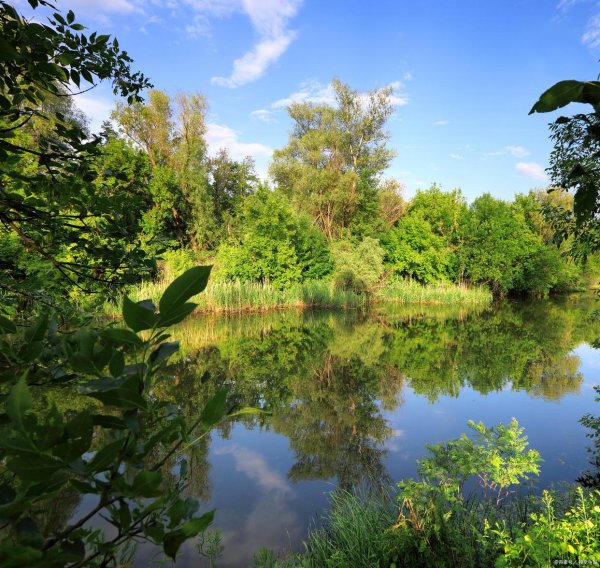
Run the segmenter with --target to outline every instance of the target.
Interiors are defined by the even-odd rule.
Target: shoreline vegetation
[[[362,309],[368,306],[391,303],[397,304],[444,305],[452,304],[463,305],[489,305],[492,301],[493,297],[490,291],[481,286],[474,287],[445,283],[423,285],[410,280],[392,282],[366,293],[336,289],[332,282],[324,281],[311,281],[295,284],[287,288],[281,289],[269,283],[243,282],[237,281],[229,282],[223,281],[209,282],[205,291],[197,300],[198,306],[194,313],[205,314],[226,314],[262,312],[291,309],[301,310],[316,309]],[[139,286],[132,287],[126,292],[134,302],[149,299],[156,303],[169,283],[170,279],[161,279],[154,282],[150,281],[142,282]],[[101,312],[110,317],[119,317],[122,297],[105,303]]]

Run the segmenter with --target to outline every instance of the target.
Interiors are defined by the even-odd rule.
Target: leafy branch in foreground
[[[198,504],[192,499],[182,497],[187,475],[186,450],[231,414],[254,412],[250,409],[235,409],[227,401],[227,389],[221,389],[200,408],[196,419],[188,423],[176,405],[160,400],[154,393],[154,385],[165,378],[164,365],[178,349],[178,342],[171,340],[166,328],[183,320],[197,305],[187,300],[205,289],[211,267],[194,267],[179,277],[164,291],[157,309],[150,301],[134,302],[125,297],[122,310],[126,328],[110,325],[96,329],[82,328],[70,333],[57,333],[54,318],[46,313],[22,331],[8,318],[0,317],[0,380],[3,412],[0,416],[0,561],[3,566],[116,566],[120,548],[133,542],[148,541],[162,547],[165,554],[174,559],[182,543],[204,531],[213,520],[214,510],[198,515]],[[63,525],[43,530],[45,506],[51,499],[71,493],[87,497],[79,513]],[[60,411],[54,403],[43,409],[38,402],[40,387],[59,386],[66,397],[81,395],[90,402],[83,409]],[[93,527],[100,517],[115,527],[109,533]]]

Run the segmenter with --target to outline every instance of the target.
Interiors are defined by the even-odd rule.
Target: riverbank
[[[422,285],[414,281],[407,280],[392,282],[368,294],[336,289],[328,281],[312,281],[293,285],[284,289],[279,289],[269,284],[246,282],[233,282],[211,281],[204,292],[193,300],[198,304],[197,313],[232,313],[259,312],[283,309],[356,309],[379,303],[444,305],[442,304],[486,305],[492,302],[492,294],[484,287],[469,287],[450,284]],[[127,295],[134,301],[150,299],[156,303],[169,282],[165,279],[154,282],[144,282],[126,291]],[[115,316],[120,314],[121,299],[115,302],[105,302],[103,310],[106,315]]]

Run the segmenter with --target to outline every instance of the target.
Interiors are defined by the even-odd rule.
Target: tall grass
[[[231,313],[252,311],[257,312],[288,308],[302,309],[315,308],[326,308],[349,309],[364,308],[371,304],[384,303],[415,304],[455,304],[486,305],[492,300],[491,294],[485,288],[472,288],[448,284],[423,286],[413,281],[399,281],[388,284],[369,294],[337,289],[329,281],[310,281],[281,289],[267,283],[211,281],[204,292],[194,299],[198,304],[198,310],[205,313]],[[129,297],[135,301],[151,299],[156,303],[170,280],[163,279],[153,282],[144,282],[127,290]],[[105,314],[116,315],[119,311],[120,302],[116,303],[107,302],[104,307]]]

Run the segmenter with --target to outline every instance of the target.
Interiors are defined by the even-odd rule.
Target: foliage
[[[563,516],[557,516],[555,500],[551,493],[545,490],[539,502],[539,511],[531,514],[525,527],[516,527],[508,531],[505,523],[498,525],[491,531],[494,539],[503,549],[496,562],[497,567],[514,567],[526,565],[547,566],[558,563],[560,558],[564,564],[576,564],[597,563],[600,558],[600,492],[587,494],[579,487],[577,493],[577,500]]]
[[[370,291],[375,286],[382,276],[384,271],[383,261],[384,253],[377,240],[370,237],[366,237],[356,244],[343,240],[332,242],[331,249],[334,262],[333,282],[335,287],[342,290],[352,290],[359,293]]]
[[[578,224],[588,221],[596,221],[600,207],[600,194],[598,188],[598,176],[600,172],[598,165],[600,98],[600,82],[567,80],[558,82],[543,93],[531,109],[530,114],[537,112],[543,113],[555,111],[572,103],[582,103],[592,105],[593,112],[586,114],[577,114],[571,117],[560,116],[551,126],[552,138],[555,145],[551,157],[550,171],[554,182],[565,189],[574,191],[574,212]]]
[[[401,276],[411,278],[423,283],[441,282],[447,280],[449,275],[449,265],[451,261],[446,245],[445,240],[434,232],[430,223],[419,215],[408,213],[387,234],[384,239],[384,246],[386,250],[386,258],[388,266]]]
[[[47,24],[25,19],[9,4],[0,1],[1,57],[0,88],[0,225],[3,233],[17,235],[25,249],[39,262],[46,262],[62,278],[81,288],[88,286],[90,281],[108,283],[137,278],[151,264],[135,245],[137,238],[136,227],[121,210],[122,203],[109,198],[94,182],[97,176],[95,161],[98,154],[99,138],[90,139],[78,116],[70,110],[69,97],[76,94],[71,89],[73,83],[78,89],[82,81],[92,86],[105,79],[113,82],[113,90],[133,102],[139,98],[140,90],[150,85],[145,77],[130,70],[131,60],[108,35],[81,33],[84,28],[70,11],[65,17],[56,11]],[[11,265],[0,280],[0,286],[14,295],[26,296],[32,292],[19,284],[18,267],[13,267],[8,259],[1,259]],[[30,0],[32,7],[52,5],[44,1]]]
[[[262,187],[245,199],[238,220],[238,237],[221,246],[217,257],[220,277],[229,280],[233,280],[270,282],[276,286],[282,287],[309,279],[322,277],[331,271],[331,261],[325,240],[306,220],[295,215],[284,196],[279,192]]]
[[[288,145],[284,148],[275,152],[270,172],[280,189],[286,193],[297,210],[308,213],[312,221],[329,239],[341,236],[342,232],[350,227],[355,216],[373,203],[377,206],[377,178],[389,164],[394,153],[385,146],[388,135],[384,129],[385,125],[393,110],[391,99],[392,89],[386,88],[370,92],[366,97],[335,79],[332,84],[335,93],[336,105],[305,103],[293,103],[287,108],[294,125]]]
[[[587,435],[592,442],[592,446],[588,449],[591,455],[591,464],[594,469],[586,471],[576,480],[585,487],[600,489],[600,417],[592,415],[588,413],[582,417],[580,421],[582,425],[591,430]],[[594,388],[597,394],[596,401],[600,403],[600,386],[596,385]]]
[[[20,333],[12,321],[1,316],[0,368],[3,387],[2,441],[0,452],[4,466],[1,471],[3,536],[0,546],[2,565],[11,566],[114,565],[120,547],[132,539],[149,541],[161,546],[166,554],[174,559],[181,544],[209,527],[214,511],[197,516],[197,503],[181,494],[186,482],[186,451],[218,423],[232,414],[223,388],[204,404],[193,423],[187,423],[177,407],[159,400],[153,394],[167,360],[178,350],[178,342],[169,341],[164,329],[183,320],[197,305],[187,301],[206,287],[210,268],[197,266],[180,276],[163,292],[158,310],[148,301],[134,303],[126,297],[123,303],[123,317],[127,328],[111,326],[96,329],[82,327],[71,333],[58,333],[52,316],[44,314]],[[57,384],[63,389],[74,388],[103,404],[101,410],[73,410],[61,414],[53,404],[45,414],[32,409],[34,390]],[[39,525],[45,502],[68,491],[95,497],[93,502],[63,527],[50,527],[46,534]],[[113,535],[90,527],[89,521],[100,515],[116,528]]]

